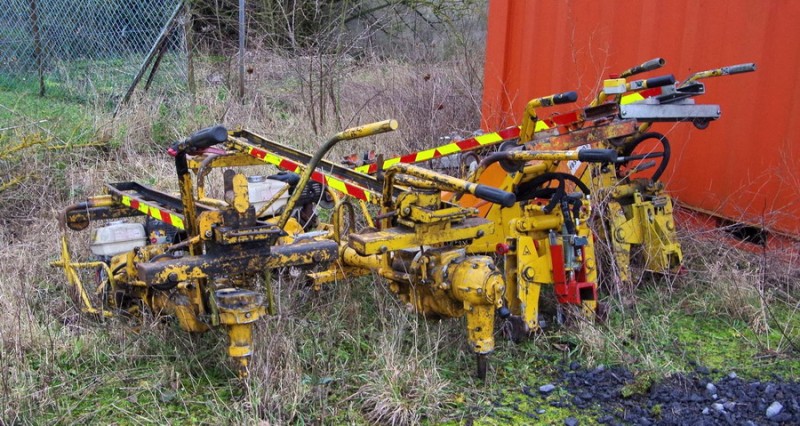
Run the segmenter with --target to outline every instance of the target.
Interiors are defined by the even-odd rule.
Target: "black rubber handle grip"
[[[645,81],[646,87],[650,88],[657,87],[665,86],[675,84],[676,81],[674,75],[670,74],[668,75],[661,76],[650,78]]]
[[[640,73],[654,70],[660,68],[664,66],[666,62],[663,58],[656,58],[649,60],[638,66],[633,68],[633,74],[637,74]]]
[[[570,103],[577,101],[578,96],[576,91],[571,91],[562,93],[553,95],[553,104],[556,105]]]
[[[578,159],[583,162],[602,163],[614,163],[617,159],[617,152],[612,149],[583,149],[578,152]]]
[[[226,141],[228,137],[228,131],[223,125],[218,125],[204,129],[203,129],[189,136],[186,141],[186,145],[191,148],[198,149],[202,149],[210,147]]]
[[[475,190],[474,195],[479,198],[493,203],[502,205],[504,207],[510,207],[514,205],[516,201],[516,197],[515,194],[492,187],[480,184],[478,184]]]
[[[755,63],[744,63],[746,64],[741,64],[723,67],[722,66],[722,71],[727,74],[736,74],[741,73],[752,72],[756,70],[756,66]]]

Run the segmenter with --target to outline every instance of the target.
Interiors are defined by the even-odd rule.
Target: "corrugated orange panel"
[[[681,80],[696,71],[755,61],[757,72],[704,80],[708,94],[695,98],[698,103],[720,103],[723,117],[702,131],[687,123],[658,123],[653,129],[667,134],[672,144],[673,158],[665,179],[672,194],[684,204],[737,221],[800,237],[800,34],[800,1],[784,0],[757,1],[747,0],[601,0],[490,0],[483,106],[484,127],[494,130],[520,121],[525,103],[531,98],[577,89],[582,105],[588,104],[606,77],[657,56],[667,59],[666,67],[642,77],[671,73]],[[541,113],[567,110],[570,106],[561,106]]]

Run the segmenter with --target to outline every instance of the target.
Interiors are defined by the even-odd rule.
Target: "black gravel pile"
[[[584,370],[572,365],[571,370],[563,375],[564,385],[572,397],[570,403],[578,409],[584,409],[594,404],[599,404],[604,415],[597,419],[600,423],[608,424],[665,425],[727,425],[800,424],[800,383],[776,381],[763,382],[742,380],[733,373],[715,382],[709,381],[709,370],[699,366],[694,373],[686,375],[676,375],[649,386],[646,380],[636,381],[629,372],[619,369],[606,369],[601,367],[591,370]]]
[[[800,425],[800,383],[793,381],[784,381],[776,377],[768,381],[745,381],[732,372],[721,379],[712,382],[708,369],[700,366],[693,373],[674,375],[656,383],[650,383],[646,378],[638,377],[623,369],[598,367],[593,369],[584,369],[576,362],[563,371],[559,381],[538,387],[524,387],[522,391],[532,400],[539,399],[542,407],[553,406],[574,409],[577,417],[591,414],[598,423],[612,425]],[[567,418],[564,424],[572,426],[581,424],[576,418]]]

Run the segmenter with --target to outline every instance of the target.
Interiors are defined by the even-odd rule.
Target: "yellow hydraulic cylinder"
[[[248,374],[249,359],[252,354],[252,323],[267,313],[263,304],[263,294],[239,288],[228,288],[215,291],[220,323],[227,326],[229,338],[228,355],[238,363],[240,376],[245,378]]]
[[[471,256],[460,262],[448,265],[448,269],[455,267],[448,275],[451,282],[451,292],[454,298],[462,302],[466,311],[468,338],[475,352],[479,354],[485,354],[490,352],[495,348],[494,331],[495,310],[501,308],[505,286],[501,273],[494,266],[492,259],[487,256]]]

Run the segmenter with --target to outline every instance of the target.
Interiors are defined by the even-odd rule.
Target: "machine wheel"
[[[467,151],[461,154],[460,159],[460,175],[461,179],[468,179],[473,171],[477,169],[480,159],[476,153]]]
[[[521,170],[524,166],[524,164],[520,162],[516,162],[505,160],[501,160],[498,162],[503,169],[504,170],[509,173],[515,173]],[[520,148],[519,141],[515,139],[516,140],[509,140],[501,143],[498,149],[499,152],[506,151],[510,151]]]
[[[706,129],[709,125],[710,124],[710,120],[706,118],[696,118],[692,120],[692,123],[697,129],[702,130]]]
[[[621,177],[636,178],[649,178],[654,182],[658,180],[666,169],[670,156],[670,145],[668,139],[662,134],[655,132],[649,132],[639,136],[632,141],[624,145],[620,154],[624,157],[633,157],[627,161],[616,165],[617,172],[617,176]],[[643,171],[656,167],[652,173]]]
[[[477,365],[476,374],[477,378],[481,380],[485,380],[487,374],[488,368],[488,354],[476,354],[476,367]]]

